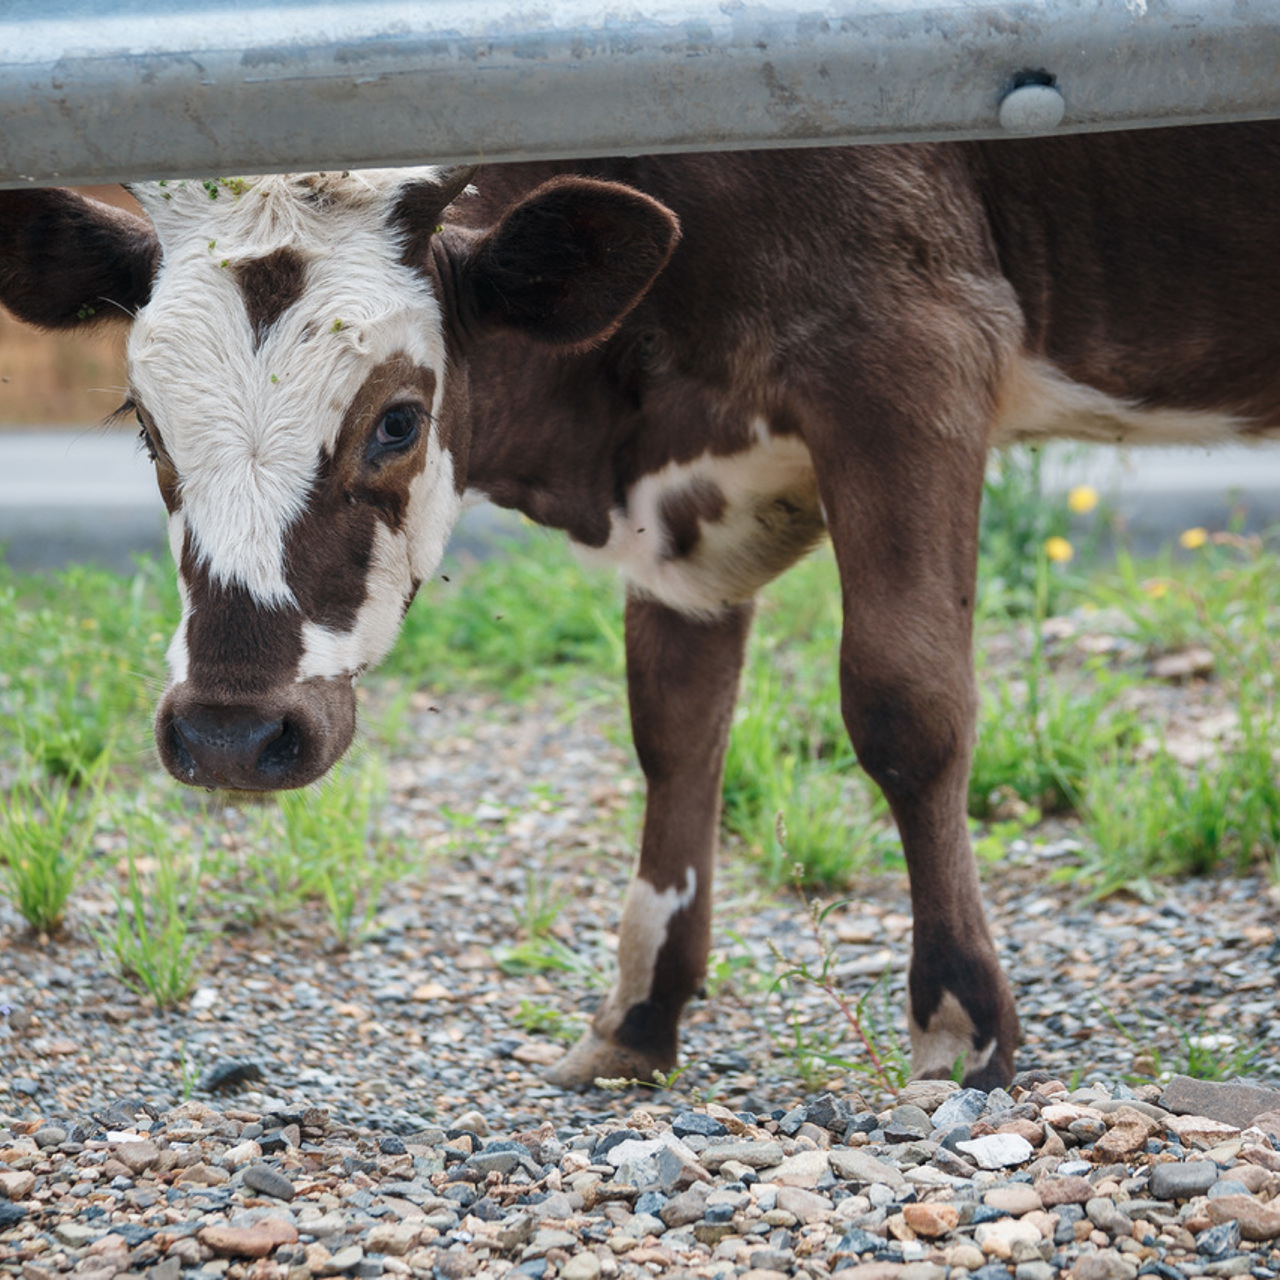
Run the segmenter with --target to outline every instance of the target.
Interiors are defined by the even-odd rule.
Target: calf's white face
[[[434,572],[461,504],[469,442],[466,353],[475,337],[499,329],[562,348],[580,346],[609,334],[665,265],[678,234],[672,214],[627,187],[575,178],[556,179],[514,204],[484,231],[443,228],[444,211],[464,190],[470,174],[399,170],[160,184],[134,189],[151,225],[62,191],[6,194],[0,206],[0,299],[23,317],[56,328],[132,312],[128,352],[130,391],[166,504],[184,612],[169,650],[170,680],[157,713],[156,736],[162,760],[176,777],[198,785],[266,789],[304,785],[322,774],[345,750],[355,729],[353,679],[388,651],[419,583]]]

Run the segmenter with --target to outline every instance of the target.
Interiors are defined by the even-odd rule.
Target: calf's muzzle
[[[290,684],[285,690],[247,700],[222,701],[202,694],[187,683],[172,686],[165,694],[156,716],[155,734],[161,761],[175,778],[190,785],[226,789],[272,791],[302,787],[320,777],[337,761],[349,745],[355,728],[355,696],[349,680],[317,679]]]

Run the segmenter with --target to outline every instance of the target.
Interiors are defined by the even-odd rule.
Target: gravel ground
[[[992,925],[1019,993],[1026,1037],[1012,1094],[973,1095],[948,1085],[911,1086],[894,1099],[867,1075],[795,1062],[793,1022],[807,1043],[857,1059],[830,999],[812,988],[782,998],[770,987],[780,965],[818,957],[808,915],[792,896],[764,894],[729,851],[722,861],[712,995],[686,1016],[685,1071],[668,1092],[566,1096],[540,1077],[602,993],[638,821],[638,786],[612,701],[596,707],[550,695],[534,709],[479,696],[411,700],[404,746],[388,763],[389,825],[431,854],[424,874],[389,893],[372,934],[351,953],[332,949],[317,911],[290,918],[286,928],[221,934],[187,1009],[161,1014],[110,974],[86,930],[106,902],[81,901],[70,938],[45,946],[24,936],[10,906],[0,906],[0,1270],[34,1280],[70,1270],[100,1280],[147,1271],[152,1280],[303,1280],[330,1275],[501,1276],[781,1275],[1042,1280],[1068,1270],[1080,1280],[1155,1274],[1280,1276],[1280,1020],[1276,1012],[1278,895],[1260,876],[1161,885],[1156,900],[1089,901],[1078,887],[1051,877],[1078,849],[1066,828],[1040,844],[1018,842],[986,875]],[[864,884],[827,921],[841,987],[852,997],[888,985],[888,1021],[869,1017],[881,1051],[905,1040],[899,1009],[911,934],[904,877],[886,874]],[[495,963],[535,899],[555,902],[553,933],[585,964],[512,977]],[[1248,1049],[1254,1092],[1184,1082],[1132,1085],[1133,1078]],[[210,817],[230,847],[244,823],[234,810]]]

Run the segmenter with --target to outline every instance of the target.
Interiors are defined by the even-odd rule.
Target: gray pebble
[[[293,1183],[283,1174],[267,1165],[253,1164],[246,1167],[241,1175],[245,1185],[262,1194],[286,1201],[292,1200],[296,1193]]]
[[[1154,1198],[1162,1200],[1178,1200],[1206,1194],[1219,1178],[1218,1168],[1212,1161],[1199,1160],[1188,1162],[1166,1162],[1153,1166],[1150,1178],[1150,1193]]]

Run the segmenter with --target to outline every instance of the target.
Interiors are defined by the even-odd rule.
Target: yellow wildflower
[[[1049,559],[1057,563],[1066,563],[1074,556],[1074,549],[1068,540],[1059,536],[1052,536],[1045,541],[1045,551]]]
[[[1205,545],[1208,539],[1208,531],[1202,527],[1194,527],[1186,530],[1181,534],[1179,540],[1181,545],[1187,549],[1197,549]]]
[[[1098,505],[1099,495],[1095,489],[1087,485],[1081,485],[1072,489],[1068,496],[1068,507],[1072,513],[1081,515],[1089,513]]]
[[[1151,599],[1156,600],[1163,598],[1169,590],[1169,585],[1167,581],[1160,579],[1150,579],[1142,582],[1142,589]]]

